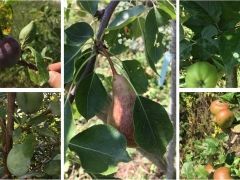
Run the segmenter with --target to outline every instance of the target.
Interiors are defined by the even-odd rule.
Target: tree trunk
[[[232,69],[227,71],[226,76],[226,87],[229,88],[236,88],[238,87],[237,74],[237,68],[238,70],[237,66],[234,66]]]

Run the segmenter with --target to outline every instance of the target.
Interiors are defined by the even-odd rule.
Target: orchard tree
[[[0,75],[1,80],[0,87],[48,87],[49,73],[47,67],[50,64],[56,61],[60,61],[60,6],[57,2],[52,3],[42,2],[33,2],[33,5],[23,1],[1,1],[0,4]],[[29,9],[28,16],[21,14],[23,8]],[[32,19],[29,18],[29,14],[31,14]],[[37,9],[34,5],[37,5]]]
[[[169,58],[166,58],[166,52],[172,53],[175,58],[175,51],[169,48],[175,48],[175,31],[171,40],[171,24],[175,19],[175,6],[169,1],[146,1],[140,2],[134,1],[128,2],[112,1],[105,7],[98,1],[83,1],[79,0],[68,4],[65,13],[65,20],[67,25],[65,29],[64,60],[64,80],[66,93],[65,102],[64,132],[65,140],[65,161],[69,160],[66,154],[68,149],[78,155],[82,167],[94,178],[103,177],[112,177],[116,171],[116,165],[120,162],[129,162],[131,158],[126,150],[127,147],[136,148],[154,163],[166,174],[171,178],[176,178],[174,163],[175,151],[175,141],[173,141],[171,148],[171,155],[167,158],[167,148],[174,135],[174,128],[167,112],[160,102],[153,101],[145,95],[149,88],[148,79],[144,69],[138,58],[133,58],[127,54],[137,53],[142,48],[145,55],[143,58],[153,72],[150,78],[158,77],[158,69],[156,65],[160,60],[165,59],[162,66],[162,71],[166,72],[169,67]],[[79,132],[76,130],[74,118],[75,110],[89,123],[96,117],[104,122],[102,123],[93,125]],[[78,14],[73,24],[68,21],[71,17],[71,13],[76,10],[76,6],[80,8]],[[105,61],[107,65],[106,71],[110,72],[110,77],[99,72]],[[174,81],[171,96],[175,97],[175,89],[176,85]],[[137,42],[140,41],[136,48],[130,45]],[[172,121],[175,121],[175,116],[173,115]],[[176,28],[174,22],[172,27]],[[174,107],[172,112],[175,113]]]
[[[180,4],[181,13],[180,40],[180,77],[181,75],[180,81],[181,87],[194,88],[207,88],[222,87],[235,88],[239,87],[240,78],[238,74],[239,70],[240,54],[240,43],[239,39],[240,33],[240,24],[239,26],[240,18],[239,14],[240,8],[240,2],[236,1],[229,2],[219,1],[195,1],[187,2],[182,1]]]
[[[60,106],[61,108],[60,99],[60,93],[20,92],[0,93],[0,100],[2,105],[0,108],[0,127],[1,143],[0,150],[2,155],[0,157],[0,179],[21,178],[60,178],[61,169],[60,142]]]

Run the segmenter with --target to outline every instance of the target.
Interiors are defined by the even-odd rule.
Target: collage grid
[[[111,179],[115,178],[128,179],[240,179],[240,109],[240,89],[232,83],[235,88],[229,86],[227,73],[239,65],[240,43],[240,1],[207,1],[138,0],[134,1],[88,0],[52,0],[48,1],[32,0],[0,0],[0,137],[0,179]],[[3,63],[15,58],[12,52],[16,46],[7,39],[10,35],[19,40],[22,55],[18,57],[18,61],[9,66]],[[58,87],[53,87],[48,83],[51,76],[49,64],[61,63],[61,68],[55,71],[54,78],[58,78]],[[28,29],[23,41],[19,35],[33,18],[38,30]],[[10,72],[23,79],[12,81],[4,77]],[[218,113],[213,112],[211,108],[217,100],[221,107]],[[200,62],[211,64],[199,66],[190,72],[189,67]],[[216,69],[218,76],[208,84],[207,80]],[[176,77],[171,77],[172,63],[175,63]],[[225,120],[217,115],[224,111],[229,113]],[[172,80],[176,80],[176,90],[170,87]],[[28,3],[27,9],[22,9],[21,3]],[[18,18],[28,19],[16,25]],[[236,68],[236,85],[240,74]],[[33,7],[29,16],[23,13]],[[171,32],[174,23],[177,32]],[[13,14],[19,10],[17,18]],[[57,52],[61,52],[57,57],[53,54]],[[176,95],[176,99],[171,98],[171,94]],[[174,35],[176,44],[172,44]],[[228,62],[223,58],[232,58]],[[180,48],[187,48],[184,53]],[[47,153],[46,158],[40,157]],[[30,41],[32,35],[37,35]],[[46,42],[40,42],[42,37]],[[211,165],[211,171],[206,168]],[[222,167],[224,170],[217,174]],[[25,60],[29,57],[30,63]],[[174,147],[173,151],[168,147]],[[204,74],[203,69],[207,69]]]

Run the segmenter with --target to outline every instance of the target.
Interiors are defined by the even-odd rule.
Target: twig
[[[99,49],[102,54],[106,57],[110,65],[112,72],[113,75],[116,75],[117,73],[117,72],[112,61],[108,52],[105,47],[101,44],[100,46],[102,47],[98,47],[101,49]]]
[[[102,41],[103,35],[105,29],[108,25],[111,17],[115,9],[119,3],[121,1],[117,0],[112,0],[106,8],[103,15],[99,28],[97,35],[96,41]],[[96,59],[98,51],[97,50],[94,46],[92,54],[96,54],[96,56],[93,56],[88,62],[85,69],[78,82],[79,82],[92,72],[93,72]],[[74,103],[73,102],[75,98],[76,85],[69,89],[69,93],[70,92],[67,98],[68,99],[70,103]]]
[[[20,60],[19,62],[18,60],[18,65],[22,66],[27,67],[30,69],[37,71],[38,71],[38,68],[33,64],[24,60]]]

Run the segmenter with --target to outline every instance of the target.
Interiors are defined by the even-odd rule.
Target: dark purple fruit
[[[10,37],[7,37],[0,41],[0,69],[8,68],[13,66],[17,63],[20,58],[21,53],[21,49],[19,44],[14,38]]]

